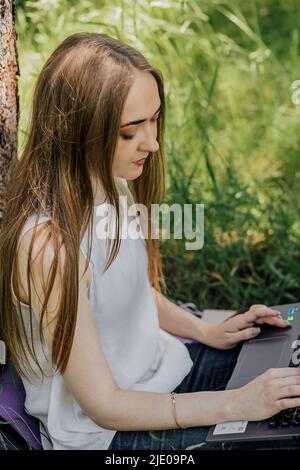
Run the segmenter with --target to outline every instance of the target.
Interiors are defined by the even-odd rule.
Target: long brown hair
[[[47,239],[52,241],[55,254],[49,281],[46,286],[39,327],[41,340],[43,340],[43,320],[57,271],[60,243],[64,244],[65,254],[62,287],[63,295],[60,302],[52,347],[52,360],[61,374],[66,370],[74,335],[78,304],[79,252],[81,241],[86,229],[90,240],[92,231],[94,198],[91,176],[101,183],[109,203],[115,207],[117,216],[116,225],[118,234],[109,253],[105,269],[107,270],[118,254],[120,246],[119,232],[119,195],[112,173],[112,164],[118,138],[123,106],[132,82],[132,75],[136,70],[147,71],[153,75],[156,80],[161,101],[161,110],[158,122],[158,135],[159,151],[150,153],[140,177],[127,183],[136,203],[144,204],[148,208],[149,230],[151,234],[151,204],[158,203],[165,192],[165,178],[163,144],[165,105],[163,79],[160,71],[150,66],[143,55],[130,46],[105,34],[80,32],[67,37],[50,56],[39,75],[34,91],[31,120],[27,141],[20,159],[14,159],[7,188],[4,215],[2,223],[0,249],[0,307],[3,335],[11,358],[18,372],[26,377],[30,368],[27,352],[36,359],[32,339],[27,338],[20,309],[16,309],[12,299],[11,284],[12,272],[18,287],[20,283],[18,269],[14,268],[19,238],[27,218],[34,212],[38,218],[46,209],[51,216],[47,224]],[[148,256],[148,272],[151,285],[161,292],[166,286],[157,241],[149,236],[145,239]],[[27,276],[30,318],[32,327],[32,317],[30,287],[33,236],[28,253]],[[89,249],[86,270],[90,261],[91,245],[89,241]]]

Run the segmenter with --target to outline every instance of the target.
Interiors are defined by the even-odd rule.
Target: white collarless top
[[[97,237],[98,212],[101,205],[94,207],[93,239],[89,266],[92,273],[92,278],[88,294],[102,348],[117,383],[121,389],[160,392],[170,392],[176,388],[190,371],[193,364],[187,348],[180,340],[159,327],[157,310],[147,272],[147,253],[144,238],[133,239],[129,237],[121,240],[120,250],[117,257],[107,271],[103,273],[105,258],[105,240]],[[25,405],[27,412],[40,420],[43,449],[76,449],[99,450],[108,448],[117,430],[111,430],[100,427],[83,413],[79,405],[66,387],[62,374],[55,373],[47,346],[43,344],[44,354],[41,347],[37,321],[33,315],[33,339],[38,360],[47,377],[33,384],[21,376],[26,392]],[[25,323],[30,331],[29,320],[29,306],[17,300],[12,285],[12,292],[15,305],[19,303]],[[80,248],[86,259],[88,252],[87,231],[81,242]],[[32,215],[26,221],[22,234],[34,226],[36,216]],[[118,184],[122,194],[128,194],[127,181],[119,178]],[[37,222],[42,223],[50,218],[44,214]],[[38,367],[32,363],[34,370],[39,371]],[[46,437],[47,433],[51,441]]]

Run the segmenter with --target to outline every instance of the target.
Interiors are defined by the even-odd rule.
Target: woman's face
[[[130,89],[124,105],[121,120],[121,126],[119,130],[119,136],[113,163],[113,175],[128,180],[133,180],[140,176],[143,170],[143,165],[139,165],[134,162],[149,157],[149,152],[155,152],[159,149],[159,145],[157,141],[157,122],[161,102],[156,81],[151,73],[142,71],[138,71],[134,76],[134,82]]]

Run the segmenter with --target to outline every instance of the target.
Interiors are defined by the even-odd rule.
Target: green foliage
[[[167,156],[167,203],[205,203],[205,241],[203,250],[185,251],[184,240],[167,240],[160,244],[171,298],[197,302],[199,308],[235,308],[241,305],[255,303],[276,304],[300,300],[299,277],[299,246],[300,224],[299,218],[300,146],[298,131],[300,107],[292,103],[292,82],[299,78],[299,0],[251,0],[247,2],[240,0],[152,0],[116,0],[112,2],[105,0],[40,0],[23,2],[17,2],[17,28],[21,75],[20,80],[21,110],[19,140],[21,150],[26,134],[26,124],[29,120],[32,87],[42,65],[55,47],[68,35],[81,30],[106,32],[138,48],[164,75],[167,100],[166,152]]]

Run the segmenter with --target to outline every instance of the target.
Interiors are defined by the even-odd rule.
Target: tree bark
[[[0,227],[3,215],[3,211],[5,204],[5,194],[6,186],[10,176],[10,169],[13,159],[17,157],[17,132],[19,117],[19,102],[17,78],[20,74],[19,69],[16,43],[17,37],[15,30],[15,4],[14,0],[0,0]]]

